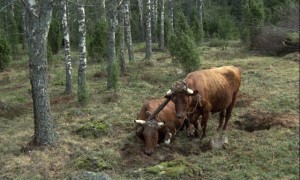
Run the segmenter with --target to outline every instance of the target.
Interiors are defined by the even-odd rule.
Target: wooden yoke
[[[148,117],[146,121],[154,119],[157,114],[164,108],[171,99],[172,98],[167,98],[163,103],[159,105],[157,109]]]

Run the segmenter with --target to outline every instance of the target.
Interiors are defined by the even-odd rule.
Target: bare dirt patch
[[[255,98],[245,93],[239,93],[237,99],[235,106],[236,107],[246,107],[250,105],[255,99]]]
[[[274,126],[280,126],[284,127],[289,128],[299,127],[299,115],[297,114],[292,114],[290,113],[284,114],[268,113],[257,111],[251,111],[239,117],[243,119],[243,121],[235,121],[234,123],[238,129],[244,130],[250,132],[261,130],[267,130]]]

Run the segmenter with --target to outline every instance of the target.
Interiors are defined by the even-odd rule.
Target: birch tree
[[[143,6],[143,0],[138,0],[138,4],[139,20],[139,24],[140,28],[139,26],[140,32],[140,41],[143,42],[145,38],[145,33],[144,35],[145,30],[144,25],[144,21],[143,17],[144,19],[143,12],[144,12],[143,9],[144,4]]]
[[[130,17],[130,7],[129,9],[130,4],[130,0],[125,0],[124,3],[124,20],[125,32],[126,40],[128,51],[129,61],[134,61],[134,54],[132,40],[131,32]]]
[[[159,39],[160,37],[159,42],[159,49],[164,50],[165,43],[164,38],[164,15],[165,3],[164,1],[166,0],[159,0],[159,8],[160,6],[159,13],[160,11],[159,15],[160,21],[159,20],[160,24],[160,32]]]
[[[169,12],[168,10],[169,14],[169,17],[170,29],[173,34],[174,32],[174,11],[173,13],[174,9],[174,1],[173,0],[169,0]]]
[[[126,4],[126,3],[127,0],[122,2],[121,3],[119,17],[119,21],[118,25],[119,25],[120,37],[121,35],[120,40],[120,64],[121,74],[124,75],[125,75],[126,71],[125,54],[125,37],[124,33],[126,28],[125,28]],[[128,4],[127,5],[128,7]]]
[[[116,88],[116,86],[117,80],[114,78],[117,78],[116,71],[115,67],[116,69],[115,62],[116,56],[115,43],[116,45],[115,39],[116,27],[116,23],[117,9],[116,11],[117,4],[116,0],[110,0],[109,7],[108,23],[109,25],[109,42],[108,46],[109,50],[108,55],[108,72],[107,87],[108,89],[115,88]]]
[[[83,105],[84,104],[87,102],[88,98],[88,92],[86,80],[86,66],[87,62],[86,55],[86,32],[85,17],[84,0],[77,0],[78,6],[78,14],[79,34],[79,58],[78,77],[78,99],[79,103]]]
[[[151,0],[146,0],[146,49],[145,58],[146,60],[150,60],[152,55],[152,45],[151,28]]]
[[[68,13],[67,8],[67,0],[63,0],[61,1],[62,7],[62,25],[64,38],[64,42],[65,60],[65,64],[66,78],[66,82],[65,93],[67,94],[71,94],[72,92],[72,66],[70,52],[70,45],[69,30],[67,14]]]
[[[158,13],[157,8],[158,10],[158,0],[150,0],[152,1],[151,10],[151,14],[152,18],[151,16],[152,24],[152,38],[153,36],[152,40],[153,42],[157,42],[157,25]]]
[[[204,0],[198,0],[196,1],[197,5],[196,3],[197,11],[197,16],[199,23],[200,23],[202,32],[203,32],[203,8]]]
[[[33,145],[50,145],[55,142],[57,137],[53,127],[53,122],[51,116],[50,103],[49,99],[48,86],[48,67],[46,55],[47,49],[47,42],[46,42],[52,16],[53,0],[27,0],[29,1],[22,0],[22,2],[25,6],[27,10],[28,18],[28,36],[29,58],[30,78],[32,93],[34,116],[34,136],[32,142]]]

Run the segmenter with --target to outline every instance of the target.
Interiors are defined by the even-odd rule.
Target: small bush
[[[96,24],[91,33],[91,35],[88,39],[88,47],[87,45],[88,50],[87,51],[89,56],[91,57],[92,61],[99,62],[103,61],[103,59],[107,59],[108,57],[108,50],[107,46],[108,42],[108,29],[107,22],[105,21],[103,21]]]

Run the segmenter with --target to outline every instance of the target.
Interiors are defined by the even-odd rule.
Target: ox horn
[[[171,95],[172,94],[172,90],[170,88],[169,92],[168,90],[166,95]]]
[[[134,120],[134,122],[138,124],[143,124],[141,125],[145,124],[146,121],[144,120]]]
[[[187,89],[186,90],[188,94],[193,94],[195,92],[187,87]]]
[[[158,127],[161,127],[166,124],[163,122],[158,122]]]

